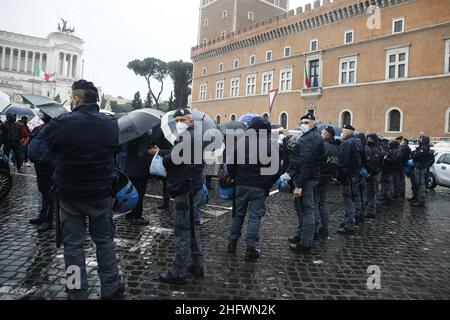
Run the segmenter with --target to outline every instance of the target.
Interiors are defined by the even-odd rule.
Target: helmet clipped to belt
[[[114,212],[122,213],[126,213],[133,210],[137,206],[139,195],[136,189],[126,175],[117,169],[115,173],[116,175],[112,187],[113,191],[113,195],[115,198],[113,209]]]

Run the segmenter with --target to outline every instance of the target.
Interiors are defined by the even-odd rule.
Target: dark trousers
[[[314,190],[319,186],[319,181],[307,181],[303,187],[302,196],[294,200],[294,202],[300,202],[299,204],[295,204],[297,211],[298,224],[297,233],[297,237],[302,240],[302,246],[307,247],[312,247],[316,225],[315,220],[315,209]]]
[[[22,165],[21,161],[20,148],[19,146],[15,147],[7,146],[5,144],[4,149],[4,154],[9,158],[10,156],[11,150],[15,158],[15,164],[18,170],[20,170]]]
[[[383,199],[387,201],[388,201],[392,200],[395,196],[395,184],[394,184],[396,173],[383,173],[382,178],[382,182],[384,185],[384,190]]]
[[[120,278],[116,253],[116,246],[114,240],[115,229],[112,217],[112,201],[111,197],[94,200],[66,200],[60,199],[60,210],[62,237],[64,245],[64,256],[68,279],[74,275],[76,279],[67,282],[67,291],[69,299],[76,300],[83,300],[88,298],[88,279],[86,267],[84,247],[86,235],[86,217],[89,217],[89,229],[91,237],[96,245],[96,251],[98,266],[98,273],[101,285],[101,295],[104,297],[111,297],[120,287]]]
[[[37,178],[38,189],[41,194],[42,198],[42,204],[39,219],[44,222],[51,222],[52,218],[53,208],[53,203],[50,192],[53,184],[52,176],[54,172],[54,168],[52,165],[44,163],[36,163],[34,165]]]
[[[326,178],[327,179],[321,179],[318,186],[314,192],[314,200],[316,208],[315,222],[316,228],[315,232],[318,233],[321,231],[328,231],[329,226],[329,222],[330,212],[329,212],[327,196],[331,180]]]
[[[398,197],[404,198],[406,193],[406,167],[401,167],[397,175],[397,180],[396,185],[395,196]]]
[[[148,179],[146,178],[136,178],[130,177],[130,180],[138,192],[139,194],[139,200],[137,205],[129,215],[135,218],[141,218],[143,214],[143,201],[145,197],[147,186]]]

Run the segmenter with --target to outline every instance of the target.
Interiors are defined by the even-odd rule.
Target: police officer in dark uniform
[[[203,152],[203,150],[195,150],[195,140],[198,136],[194,136],[194,124],[190,110],[186,108],[176,110],[174,117],[177,123],[177,128],[179,137],[173,149],[168,151],[161,150],[156,146],[148,151],[153,156],[159,152],[163,159],[163,164],[167,171],[167,189],[171,197],[175,199],[174,208],[174,240],[175,254],[171,269],[167,272],[160,275],[159,279],[161,282],[175,284],[185,284],[188,271],[195,276],[200,277],[204,277],[204,262],[202,249],[198,231],[190,214],[198,209],[198,205],[202,195],[201,191],[203,186],[202,179],[202,174],[204,167],[203,163],[195,163],[195,152]],[[173,153],[175,149],[180,150],[183,155],[181,163],[177,162],[174,157],[178,155],[178,151]],[[191,196],[192,198],[194,208],[191,208]],[[190,259],[192,259],[192,264],[189,266]],[[190,151],[191,155],[184,154]]]
[[[338,234],[349,235],[354,233],[354,226],[356,222],[356,217],[355,198],[357,185],[362,164],[362,146],[360,140],[354,136],[355,128],[350,125],[345,125],[343,129],[343,134],[344,140],[341,146],[338,165],[338,180],[342,185],[342,191],[345,209],[345,219],[338,231]]]
[[[385,192],[382,204],[387,206],[391,204],[392,201],[395,197],[395,180],[399,173],[402,162],[402,152],[400,148],[400,144],[396,141],[391,141],[389,145],[389,150],[387,154],[384,158],[383,173],[385,185]]]
[[[412,154],[412,158],[414,165],[414,187],[413,189],[414,193],[412,205],[418,207],[425,207],[425,191],[426,179],[427,173],[430,167],[435,161],[434,154],[430,146],[430,138],[426,136],[421,136],[419,139],[419,146]]]
[[[381,176],[382,169],[383,153],[381,149],[378,136],[374,133],[370,133],[372,134],[367,135],[368,151],[368,160],[366,165],[368,170],[367,183],[367,219],[374,219],[378,208],[379,194],[379,188]]]
[[[301,118],[301,127],[302,135],[298,143],[298,148],[296,154],[296,158],[293,162],[295,169],[295,173],[294,182],[295,186],[294,197],[296,204],[298,220],[298,228],[296,237],[289,239],[291,243],[290,248],[296,252],[304,254],[310,252],[313,244],[315,231],[315,209],[314,190],[319,185],[320,175],[320,166],[323,162],[325,154],[324,145],[317,127],[315,115],[307,114]]]
[[[74,83],[72,87],[72,100],[71,104],[72,112],[52,120],[46,129],[45,136],[55,167],[54,182],[58,189],[62,234],[65,262],[69,277],[76,276],[74,284],[68,281],[67,291],[69,299],[88,299],[88,283],[85,260],[84,245],[86,234],[85,218],[89,216],[89,226],[92,239],[95,243],[97,250],[98,272],[101,284],[101,299],[114,299],[123,293],[124,287],[121,283],[119,274],[114,237],[114,227],[112,217],[112,186],[114,178],[115,163],[114,159],[119,139],[119,129],[117,121],[114,117],[99,113],[100,109],[97,103],[99,99],[97,89],[92,82],[81,80]]]

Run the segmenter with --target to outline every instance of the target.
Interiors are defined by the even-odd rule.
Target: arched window
[[[353,123],[353,116],[351,111],[349,110],[343,110],[340,115],[340,118],[339,123],[341,127],[344,127],[346,125],[352,125]]]
[[[386,126],[385,131],[388,132],[402,132],[403,130],[403,114],[401,110],[397,108],[391,108],[386,114]]]
[[[268,113],[264,113],[263,116],[266,120],[269,120],[269,114]]]
[[[236,116],[237,115],[233,114],[230,116],[230,120],[232,121],[236,121]]]
[[[284,129],[288,129],[288,114],[287,112],[283,112],[280,114],[279,121],[280,124]]]
[[[221,124],[221,117],[222,116],[218,115],[216,117],[216,122],[217,124]]]
[[[446,121],[445,124],[445,132],[446,134],[450,134],[450,107],[449,107],[446,112],[445,121]]]

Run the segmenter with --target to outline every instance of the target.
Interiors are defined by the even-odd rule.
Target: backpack
[[[48,146],[46,141],[44,138],[45,129],[43,125],[42,127],[36,128],[33,132],[31,140],[28,147],[28,155],[30,162],[35,163],[41,161],[49,161],[48,156]]]

